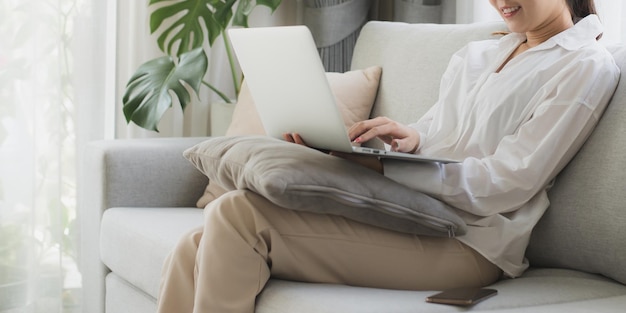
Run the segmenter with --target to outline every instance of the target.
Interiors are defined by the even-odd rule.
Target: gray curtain
[[[442,0],[304,0],[303,23],[311,30],[325,68],[327,72],[344,72],[350,69],[350,64],[356,40],[363,25],[370,20],[398,21],[410,23],[442,23]],[[454,4],[454,0],[446,0],[450,6]]]
[[[394,20],[409,23],[441,23],[442,19],[442,0],[394,0]]]
[[[304,24],[309,27],[315,40],[318,49],[325,68],[327,72],[344,72],[350,69],[350,63],[355,43],[361,28],[368,20],[370,6],[371,0],[304,0]]]

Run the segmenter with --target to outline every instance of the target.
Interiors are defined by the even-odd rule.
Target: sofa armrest
[[[103,209],[114,207],[187,207],[194,206],[207,184],[207,178],[182,156],[182,152],[186,149],[206,139],[207,138],[153,138],[151,139],[136,139],[99,141],[89,144],[86,149],[83,172],[87,189],[85,195],[94,199],[100,198]]]
[[[102,214],[106,209],[114,207],[194,207],[208,182],[207,178],[182,156],[184,150],[207,138],[151,138],[145,139],[107,140],[93,142],[87,145],[83,153],[79,167],[78,204],[77,214],[80,230],[79,240],[80,250],[79,264],[83,278],[83,312],[104,313],[105,276],[109,271],[100,260],[100,226]]]

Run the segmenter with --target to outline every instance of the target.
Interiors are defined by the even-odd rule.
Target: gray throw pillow
[[[183,155],[211,180],[228,190],[247,189],[262,195],[277,205],[295,210],[338,215],[361,222],[397,231],[413,234],[435,236],[448,236],[461,235],[466,232],[466,226],[463,220],[454,213],[453,209],[442,202],[429,196],[413,190],[369,169],[338,157],[328,155],[313,149],[264,136],[239,136],[237,137],[219,137],[211,138],[185,151]]]
[[[547,211],[533,231],[527,252],[527,256],[531,266],[567,268],[604,275],[626,284],[626,145],[626,81],[623,77],[610,103],[594,131],[576,156],[556,178],[555,184],[549,193],[551,204]],[[621,69],[623,76],[626,71],[626,46],[612,46],[610,50]]]

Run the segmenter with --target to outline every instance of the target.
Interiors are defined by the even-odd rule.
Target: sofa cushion
[[[369,115],[377,93],[382,70],[381,66],[371,66],[362,70],[356,70],[343,73],[326,73],[327,80],[334,95],[346,127],[351,127],[354,123],[366,119]],[[226,132],[226,136],[255,135],[266,135],[252,96],[246,82],[244,80],[233,115],[232,121]],[[225,192],[219,185],[209,182],[202,197],[197,202],[197,207],[203,208],[210,202]]]
[[[626,287],[610,280],[594,275],[565,270],[531,269],[521,277],[513,280],[504,280],[489,287],[498,289],[498,295],[479,303],[471,308],[472,312],[506,313],[525,312],[622,312],[626,304]],[[436,292],[430,291],[409,291],[387,290],[323,284],[310,284],[277,280],[271,280],[257,300],[256,313],[285,313],[289,312],[308,313],[318,312],[333,313],[369,313],[442,312],[459,312],[467,310],[453,306],[425,303],[425,297]]]
[[[140,312],[157,312],[156,299],[152,296],[137,288],[114,273],[109,273],[106,277],[106,312],[131,312],[135,313]]]
[[[531,266],[569,268],[605,275],[626,284],[626,193],[623,188],[626,181],[626,81],[623,76],[626,71],[626,46],[609,47],[622,71],[622,78],[615,94],[596,128],[578,154],[558,176],[554,186],[549,193],[551,205],[534,230],[527,252]]]
[[[335,214],[361,222],[393,230],[415,234],[439,236],[463,235],[467,229],[464,221],[446,204],[427,195],[415,191],[388,178],[353,162],[303,146],[264,136],[243,136],[239,137],[221,137],[211,138],[185,151],[184,156],[211,180],[228,190],[240,190],[247,189],[260,194],[277,205],[291,209],[319,213]]]
[[[156,298],[159,286],[163,261],[181,237],[190,230],[203,225],[203,210],[195,208],[112,208],[105,211],[102,218],[100,244],[100,250],[102,262],[117,275],[147,294]]]

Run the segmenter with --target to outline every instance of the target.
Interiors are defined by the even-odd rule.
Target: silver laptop
[[[326,77],[325,71],[309,29],[305,26],[282,26],[280,27],[238,28],[229,29],[229,33],[232,44],[258,111],[262,123],[269,136],[282,139],[284,133],[298,133],[309,146],[321,149],[351,153],[355,153],[410,160],[449,163],[458,161],[442,158],[431,157],[356,146],[351,143],[340,112]]]

